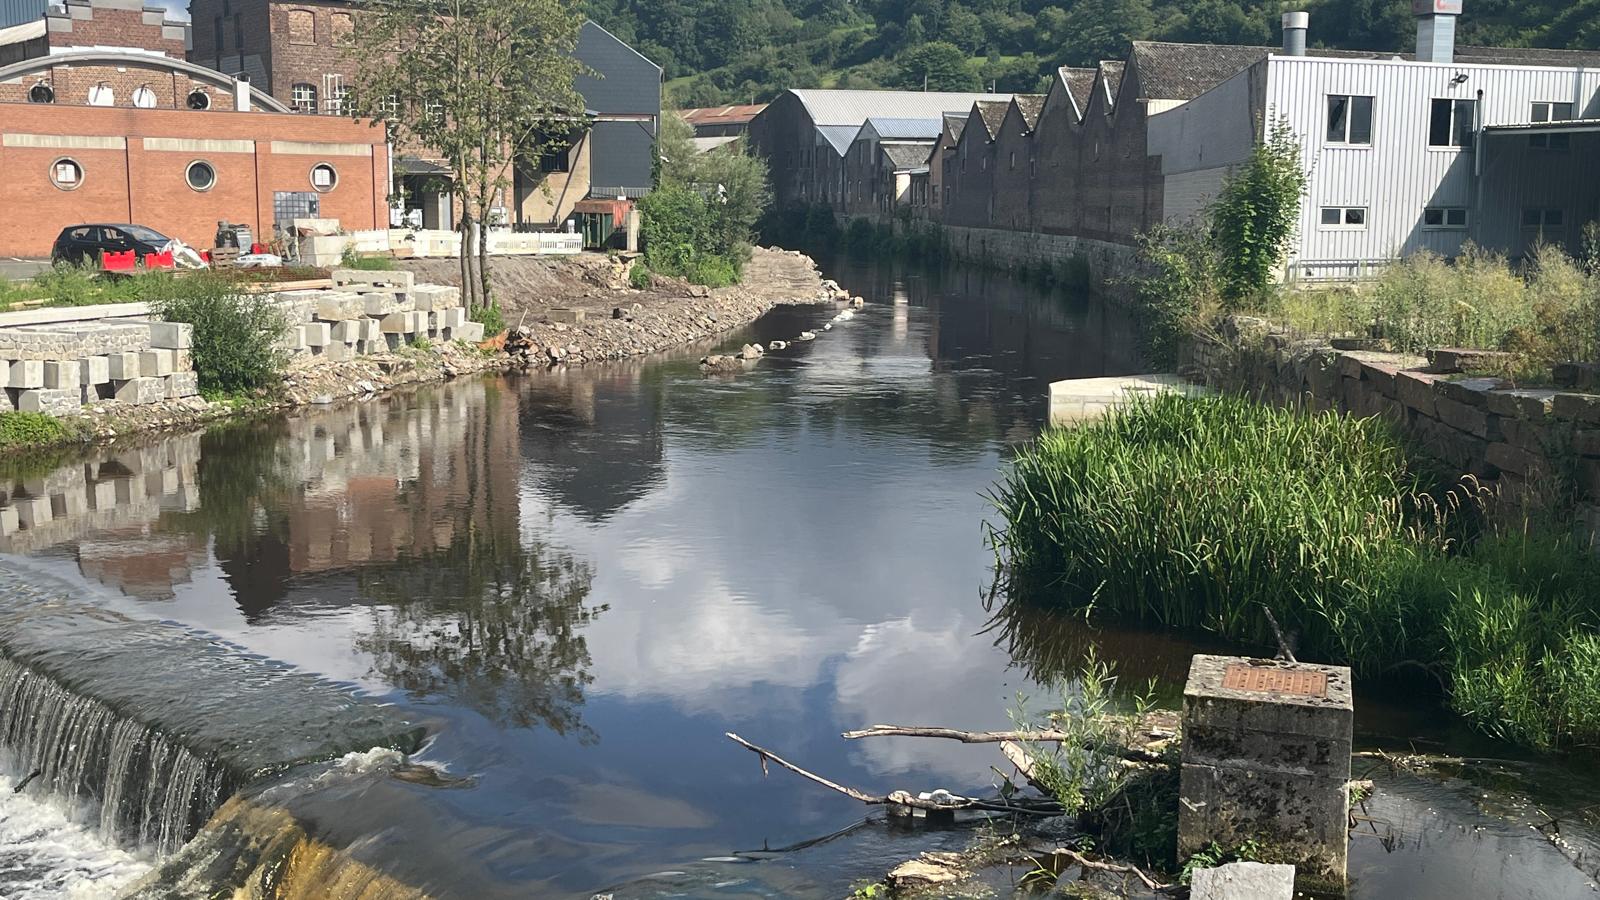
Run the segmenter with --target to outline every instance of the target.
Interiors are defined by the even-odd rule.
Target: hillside
[[[1090,66],[1100,59],[1122,57],[1131,39],[1260,44],[1277,44],[1280,13],[1289,8],[1310,8],[1312,45],[1375,50],[1407,50],[1415,32],[1407,0],[1322,0],[1301,4],[1239,0],[718,0],[589,0],[590,16],[665,67],[670,102],[681,107],[767,100],[787,87],[890,87],[969,90],[992,85],[1003,91],[1039,91],[1048,72],[1061,65]],[[1457,37],[1463,44],[1600,48],[1600,0],[1468,0]]]

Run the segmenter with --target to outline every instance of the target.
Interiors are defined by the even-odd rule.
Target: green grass
[[[341,257],[340,267],[350,269],[372,271],[389,271],[395,269],[395,261],[391,256],[360,254],[347,246]]]
[[[71,430],[59,420],[44,413],[13,411],[0,413],[0,449],[10,450],[18,448],[46,446],[63,442],[74,436]]]
[[[1422,667],[1447,689],[1450,703],[1472,726],[1497,737],[1536,748],[1600,742],[1600,662],[1596,604],[1600,602],[1600,563],[1569,539],[1540,533],[1500,533],[1487,524],[1470,489],[1446,489],[1384,422],[1269,407],[1236,397],[1191,399],[1168,395],[1134,403],[1092,424],[1047,432],[1021,450],[992,497],[1004,525],[990,532],[1008,600],[1187,631],[1209,631],[1257,648],[1275,647],[1266,610],[1298,638],[1301,659],[1350,664],[1360,678],[1374,680]]]

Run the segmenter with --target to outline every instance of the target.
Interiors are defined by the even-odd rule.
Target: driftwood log
[[[985,743],[1061,743],[1074,741],[1075,737],[1064,732],[1049,730],[1019,731],[991,731],[977,732],[939,727],[884,725],[874,725],[864,729],[843,732],[841,737],[852,740],[873,737],[898,736],[948,739],[970,744]],[[1165,761],[1161,754],[1143,748],[1111,747],[1100,745],[1086,745],[1085,749],[1104,753],[1129,762],[1159,764]]]

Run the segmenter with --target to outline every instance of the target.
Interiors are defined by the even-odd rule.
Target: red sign
[[[1463,10],[1463,0],[1412,0],[1413,14],[1417,16],[1436,15],[1460,15]]]

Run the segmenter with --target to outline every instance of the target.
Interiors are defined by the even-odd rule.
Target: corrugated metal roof
[[[860,126],[869,118],[880,116],[890,118],[937,118],[946,112],[966,111],[977,101],[1009,101],[1011,94],[861,90],[796,89],[790,91],[805,107],[814,124],[821,126],[844,125]]]
[[[863,130],[870,125],[880,138],[889,140],[902,139],[922,139],[933,140],[939,136],[942,125],[942,116],[923,118],[880,117],[873,116],[863,126]]]
[[[47,0],[0,0],[0,29],[36,20],[43,21],[47,7]]]
[[[817,131],[839,156],[844,156],[859,131],[859,127],[851,125],[825,125],[817,127]]]
[[[734,124],[748,122],[766,108],[766,104],[749,105],[747,104],[705,108],[694,108],[679,110],[678,115],[692,125]]]

